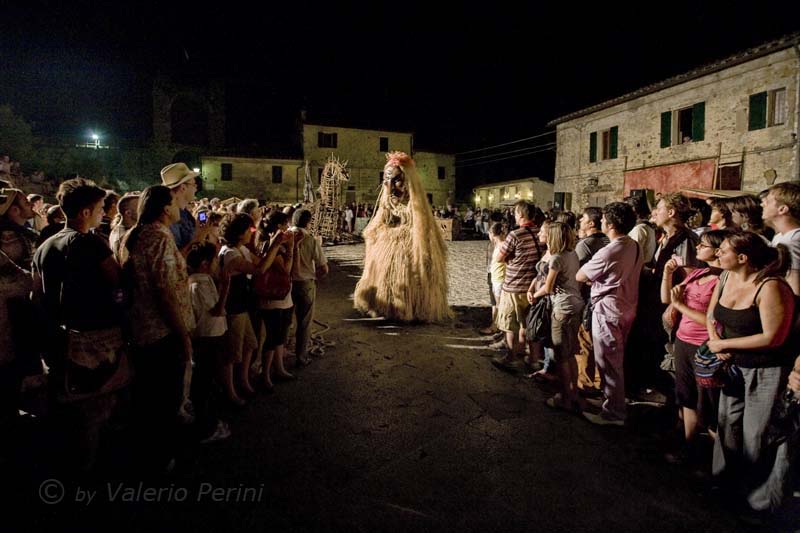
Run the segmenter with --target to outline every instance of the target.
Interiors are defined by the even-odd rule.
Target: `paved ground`
[[[664,417],[656,411],[636,411],[631,428],[596,428],[578,417],[549,410],[542,402],[551,392],[525,379],[497,371],[489,363],[484,340],[474,331],[489,315],[485,306],[484,241],[450,243],[451,297],[458,314],[453,324],[413,326],[363,319],[352,310],[351,294],[359,272],[364,246],[342,246],[325,250],[333,260],[332,274],[320,288],[318,319],[332,328],[323,335],[336,346],[301,372],[298,382],[279,385],[275,395],[259,397],[241,412],[229,414],[234,433],[230,440],[189,450],[171,477],[142,487],[163,488],[159,503],[107,502],[120,483],[101,478],[92,485],[100,490],[91,504],[70,502],[86,493],[73,482],[64,482],[65,499],[56,505],[36,505],[27,522],[36,530],[56,522],[73,530],[81,526],[146,530],[276,531],[280,530],[419,531],[734,531],[742,527],[720,508],[699,495],[699,484],[685,471],[662,461]],[[39,478],[21,485],[16,496],[27,502],[38,502]],[[144,497],[135,480],[125,480],[122,487],[133,500]],[[788,530],[796,514],[770,530]],[[44,492],[58,494],[58,487]]]

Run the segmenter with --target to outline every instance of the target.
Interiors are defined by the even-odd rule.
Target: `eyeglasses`
[[[696,245],[696,248],[714,248],[714,246],[710,245],[701,242]]]

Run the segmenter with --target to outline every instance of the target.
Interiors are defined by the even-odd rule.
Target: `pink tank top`
[[[705,314],[708,308],[712,294],[718,282],[718,277],[704,284],[699,284],[697,280],[709,273],[710,269],[706,268],[694,270],[685,281],[684,301],[689,308],[699,311]],[[684,342],[694,345],[701,345],[707,341],[709,337],[706,327],[696,322],[689,317],[683,316],[680,321],[678,329],[675,336]]]

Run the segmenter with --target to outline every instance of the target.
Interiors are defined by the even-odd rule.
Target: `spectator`
[[[746,231],[753,231],[763,235],[765,234],[760,202],[758,198],[748,194],[726,199],[727,204],[731,214],[733,224],[739,228]]]
[[[218,291],[210,274],[216,271],[217,247],[210,243],[194,245],[187,256],[187,264],[190,270],[189,281],[192,305],[196,326],[192,332],[193,358],[195,366],[191,373],[191,402],[194,408],[200,439],[204,442],[211,442],[229,437],[231,432],[228,424],[217,418],[211,406],[213,391],[213,378],[215,371],[223,361],[225,349],[224,335],[227,330],[225,315],[225,307],[231,278],[223,273],[221,277]]]
[[[53,402],[51,406],[67,443],[64,449],[67,462],[86,472],[94,466],[101,427],[109,418],[117,396],[98,394],[102,380],[98,380],[110,368],[122,347],[122,315],[117,303],[116,292],[119,287],[119,267],[106,243],[92,232],[102,222],[105,191],[86,179],[76,178],[62,182],[56,196],[67,219],[66,226],[42,244],[34,256],[34,278],[33,289],[44,310],[46,323],[43,328],[48,341],[45,354],[50,371],[49,382],[53,399],[61,400],[77,386],[81,392],[97,395],[76,403]],[[68,360],[68,346],[76,336],[104,338],[111,346],[106,359],[86,361],[79,371],[73,360]]]
[[[132,302],[130,313],[132,338],[136,347],[134,362],[136,381],[133,390],[139,441],[136,445],[147,462],[141,466],[149,470],[162,471],[171,463],[176,453],[176,416],[182,396],[182,384],[185,365],[190,362],[193,353],[190,333],[195,326],[190,297],[186,263],[169,228],[180,220],[180,197],[165,186],[152,186],[145,189],[140,196],[137,223],[130,231],[123,242],[122,259],[132,290]]]
[[[719,389],[698,385],[694,370],[694,354],[708,340],[707,325],[707,310],[721,271],[716,253],[723,241],[731,232],[727,230],[712,230],[703,234],[697,246],[697,258],[710,266],[691,271],[682,283],[673,287],[673,273],[681,268],[674,257],[665,264],[661,287],[661,299],[663,304],[671,304],[678,315],[673,354],[675,367],[675,392],[676,404],[680,410],[684,431],[684,441],[677,453],[667,454],[667,460],[675,465],[698,461],[699,455],[696,438],[698,428],[701,424],[712,431],[716,431],[719,402]]]
[[[733,224],[732,215],[724,198],[719,198],[713,197],[706,200],[711,209],[709,220],[710,229],[739,229]]]
[[[347,205],[344,216],[345,218],[346,231],[351,234],[354,230],[354,213],[352,207],[349,205]]]
[[[32,215],[33,210],[23,192],[19,189],[3,188],[0,192],[0,428],[6,436],[11,429],[6,425],[18,415],[20,389],[24,375],[25,362],[33,357],[33,350],[29,344],[33,339],[33,335],[25,335],[24,315],[20,315],[14,311],[20,309],[26,302],[32,286],[30,272],[37,234],[34,230],[26,226],[26,222]]]
[[[776,232],[772,240],[772,246],[782,244],[787,247],[791,258],[791,263],[787,275],[787,281],[792,288],[794,294],[800,296],[800,184],[793,182],[785,182],[771,186],[761,201],[764,222]]]
[[[296,235],[297,251],[292,270],[292,289],[291,294],[294,305],[294,313],[296,321],[296,338],[295,343],[296,365],[303,366],[309,364],[308,350],[316,298],[317,280],[328,274],[328,265],[320,243],[307,229],[313,215],[308,209],[301,209],[294,212],[292,232]]]
[[[643,259],[644,264],[649,264],[653,259],[656,249],[657,242],[655,230],[649,221],[651,213],[645,196],[630,196],[624,200],[633,208],[637,218],[636,224],[629,234],[630,237],[639,244]]]
[[[26,225],[38,232],[41,232],[46,226],[46,218],[43,214],[44,208],[44,200],[42,196],[38,194],[30,194],[26,197],[32,209],[33,215],[27,222],[26,220]]]
[[[690,206],[693,211],[693,213],[687,222],[687,226],[695,232],[699,236],[711,229],[709,222],[711,214],[711,208],[707,202],[696,198],[689,198]]]
[[[578,336],[579,349],[578,361],[579,385],[585,392],[596,391],[596,387],[600,385],[599,375],[596,369],[591,329],[592,321],[592,309],[589,285],[582,285],[581,292],[584,302],[584,314]],[[598,250],[609,244],[609,238],[601,231],[602,209],[598,207],[588,207],[583,210],[582,215],[578,222],[578,235],[580,239],[575,248],[581,266],[588,262]]]
[[[502,284],[505,278],[505,273],[506,267],[505,263],[496,260],[495,254],[499,252],[500,248],[506,237],[500,223],[494,223],[490,229],[490,238],[486,256],[487,256],[487,278],[492,312],[491,325],[478,331],[484,335],[493,335],[499,332],[496,322],[497,318],[497,302],[499,301],[502,290]],[[505,347],[505,341],[501,340],[502,347]]]
[[[742,486],[750,508],[757,511],[774,510],[782,503],[791,470],[789,440],[777,446],[766,446],[765,432],[774,405],[784,391],[796,346],[784,346],[793,320],[794,302],[791,289],[783,278],[789,265],[788,253],[785,247],[772,248],[755,232],[743,232],[726,238],[717,252],[721,268],[725,271],[712,296],[708,313],[708,349],[740,369],[743,382],[722,391],[720,399],[718,435],[714,442],[713,473],[731,492]]]
[[[135,225],[138,217],[139,194],[125,194],[119,201],[117,205],[117,213],[112,224],[111,231],[109,237],[109,245],[116,259],[120,262],[120,256],[121,246],[125,236]]]
[[[236,406],[244,406],[245,402],[237,391],[233,376],[234,364],[238,367],[238,384],[244,395],[252,396],[255,392],[250,383],[249,371],[254,351],[258,348],[258,341],[248,312],[252,296],[248,277],[259,272],[247,247],[255,231],[253,220],[248,214],[241,213],[234,215],[228,215],[222,222],[221,229],[225,244],[220,251],[220,263],[225,275],[230,277],[230,291],[226,305],[228,328],[228,347],[227,352],[229,356],[222,368],[222,383],[230,403]]]
[[[515,370],[515,363],[524,356],[524,347],[527,343],[524,326],[529,304],[526,294],[535,276],[535,266],[542,256],[536,236],[538,229],[534,224],[535,206],[521,199],[514,207],[515,222],[521,227],[508,235],[496,257],[497,261],[506,263],[506,273],[502,288],[501,298],[498,304],[497,324],[499,329],[506,332],[506,340],[508,352],[504,357],[493,360],[493,364],[499,368]]]
[[[592,332],[596,363],[600,370],[605,399],[600,415],[584,412],[584,417],[595,424],[623,426],[626,417],[625,378],[623,370],[623,359],[626,340],[635,316],[638,297],[639,280],[642,264],[640,247],[626,235],[634,226],[636,217],[631,206],[620,202],[612,202],[603,208],[602,229],[609,237],[610,244],[598,251],[577,273],[576,280],[582,283],[591,282],[591,296],[593,304]]]
[[[173,234],[178,248],[184,256],[188,253],[189,246],[192,242],[204,240],[206,229],[198,231],[196,221],[188,208],[190,203],[194,200],[198,187],[197,182],[199,173],[191,171],[185,163],[175,163],[164,167],[161,171],[162,185],[168,187],[175,198],[180,214],[180,219],[170,226],[170,230]]]
[[[544,258],[548,263],[548,271],[543,285],[536,291],[532,286],[528,291],[528,300],[532,305],[538,298],[550,297],[552,301],[551,334],[554,360],[562,392],[547,400],[547,406],[574,412],[581,412],[577,391],[578,370],[575,355],[577,351],[577,339],[583,305],[583,301],[580,294],[580,285],[576,279],[580,266],[578,257],[574,250],[576,240],[574,230],[565,222],[551,222],[547,234],[547,253]]]
[[[66,218],[59,205],[54,205],[47,209],[47,224],[42,231],[41,231],[36,243],[36,247],[40,246],[43,243],[50,237],[54,235],[63,229],[66,221]]]
[[[275,377],[283,381],[290,381],[297,378],[286,370],[284,362],[286,340],[291,321],[293,303],[291,289],[283,300],[259,300],[260,314],[265,325],[267,334],[264,347],[264,382],[266,389],[272,391],[272,368],[274,363],[276,368]],[[287,274],[291,274],[297,245],[304,238],[304,234],[288,232],[289,218],[285,213],[275,212],[262,222],[259,231],[260,248],[264,250],[264,263],[271,267],[273,263],[277,263],[277,267]],[[269,249],[273,249],[274,253],[270,254]]]
[[[114,190],[107,190],[104,200],[104,215],[101,223],[96,232],[103,237],[108,242],[111,232],[113,222],[118,212],[117,205],[118,207],[119,196]]]

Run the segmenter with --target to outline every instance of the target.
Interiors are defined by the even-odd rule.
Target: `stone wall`
[[[440,206],[444,206],[455,203],[455,156],[453,155],[422,151],[414,153],[414,158],[418,171],[422,178],[424,188],[427,194],[431,195],[433,205]],[[439,167],[444,168],[444,178],[439,180]]]
[[[681,163],[713,159],[717,167],[728,164],[741,165],[742,190],[758,191],[770,185],[769,171],[774,169],[778,181],[800,179],[797,145],[798,111],[798,84],[800,80],[800,60],[792,49],[787,49],[610,107],[557,125],[557,156],[555,174],[555,191],[573,193],[573,209],[579,209],[587,205],[621,199],[624,192],[626,171],[648,169],[672,164],[679,170]],[[677,111],[698,103],[705,102],[704,139],[661,147],[661,114],[667,111]],[[748,131],[748,112],[750,95],[781,88],[786,90],[786,120],[784,124]],[[617,158],[602,160],[601,132],[618,127]],[[658,192],[675,190],[673,180],[666,176],[652,187]],[[598,131],[597,162],[590,162],[590,134]]]
[[[265,202],[287,204],[303,201],[304,179],[304,162],[300,160],[282,159],[203,156],[202,161],[202,173],[204,180],[204,196],[224,198],[235,196],[242,198],[255,198]],[[222,164],[231,164],[232,180],[222,181]],[[273,167],[282,167],[282,183],[273,183]],[[317,180],[312,176],[316,189],[319,185]]]
[[[347,162],[351,181],[345,187],[345,202],[370,203],[376,201],[380,180],[380,175],[386,163],[385,152],[381,150],[380,137],[388,138],[388,151],[401,151],[411,154],[413,147],[413,137],[411,133],[371,130],[303,124],[303,151],[305,158],[309,160],[312,178],[317,188],[319,184],[318,177],[328,158],[332,154]],[[336,147],[319,147],[319,133],[336,134]]]

